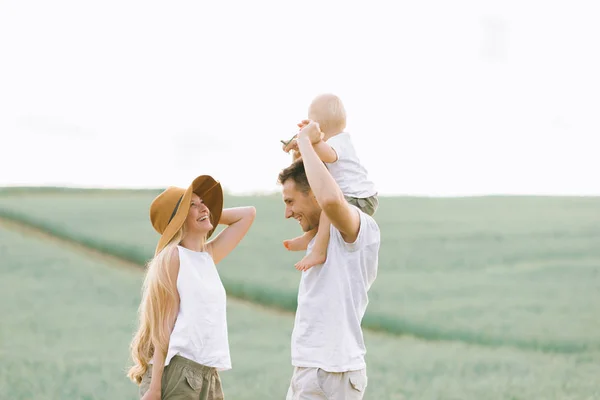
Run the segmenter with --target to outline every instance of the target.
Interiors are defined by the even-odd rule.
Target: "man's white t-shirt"
[[[377,193],[374,183],[369,180],[367,170],[361,163],[358,157],[349,133],[343,132],[325,141],[337,152],[337,160],[332,163],[326,163],[327,168],[334,179],[338,184],[343,194],[347,196],[358,198],[367,198],[376,195]]]
[[[331,224],[327,261],[322,265],[318,265],[302,273],[298,295],[298,304],[292,336],[292,365],[298,367],[309,367],[320,368],[329,372],[345,372],[366,368],[365,357],[366,351],[361,326],[361,322],[366,310],[368,302],[367,293],[376,277],[378,268],[378,255],[380,244],[380,230],[375,220],[352,205],[360,217],[360,225],[358,237],[354,243],[346,243],[337,229]],[[314,240],[308,247],[307,253],[311,250]]]

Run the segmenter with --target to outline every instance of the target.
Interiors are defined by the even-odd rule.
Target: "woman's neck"
[[[200,252],[205,250],[205,245],[206,241],[204,235],[192,234],[188,233],[182,241],[181,239],[180,245],[190,250]]]

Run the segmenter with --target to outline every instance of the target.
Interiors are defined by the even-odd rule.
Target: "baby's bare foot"
[[[307,255],[300,261],[295,265],[296,269],[302,271],[306,271],[316,265],[323,264],[326,260],[326,254],[322,253],[312,252]]]
[[[295,239],[286,240],[282,243],[286,249],[290,251],[297,251],[306,250],[307,248],[306,242],[303,237],[293,238]]]

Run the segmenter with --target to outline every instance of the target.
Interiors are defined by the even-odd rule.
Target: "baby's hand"
[[[297,150],[297,144],[295,144],[297,135],[294,135],[291,139],[287,141],[283,140],[279,140],[282,144],[282,148],[284,152],[289,153],[290,150]]]
[[[282,141],[283,145],[283,148],[284,152],[288,153],[292,150],[299,152],[298,143],[297,145],[297,141],[295,138],[286,143]]]

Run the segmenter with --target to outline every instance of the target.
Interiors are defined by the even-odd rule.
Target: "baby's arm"
[[[315,151],[321,160],[326,163],[331,163],[336,162],[338,158],[335,150],[328,144],[322,140],[321,141],[313,145]]]
[[[319,127],[320,138],[319,142],[312,140],[313,147],[320,160],[326,163],[332,163],[337,161],[338,157],[337,153],[334,148],[333,148],[323,140],[324,134]],[[297,124],[300,129],[301,130],[311,122],[308,120],[304,120]],[[294,138],[294,143],[297,150],[299,151],[297,140],[297,134]],[[317,128],[319,126],[317,123]]]
[[[337,161],[337,154],[335,150],[328,144],[322,140],[312,146],[319,157],[323,162],[330,163]],[[292,151],[294,161],[301,157],[301,154],[298,148],[297,142],[294,137],[287,145],[283,142],[283,148],[285,152]]]
[[[338,157],[337,153],[334,148],[333,148],[322,139],[317,143],[313,143],[313,147],[318,156],[323,162],[328,163],[332,163],[337,161]],[[302,157],[297,143],[297,134],[287,141],[283,140],[280,141],[283,145],[283,150],[287,153],[292,150],[293,162]],[[301,129],[310,122],[306,120],[298,124],[298,127]],[[321,131],[321,138],[323,137],[323,133]]]

